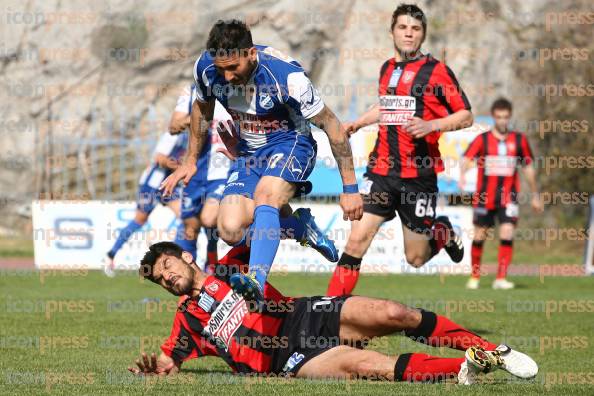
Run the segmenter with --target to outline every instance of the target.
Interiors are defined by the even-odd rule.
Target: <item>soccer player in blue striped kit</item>
[[[310,122],[326,132],[342,178],[344,192],[339,197],[344,219],[353,221],[362,218],[363,202],[356,182],[352,154],[348,138],[339,120],[324,103],[303,69],[296,61],[272,48],[253,44],[251,32],[242,21],[217,21],[211,30],[207,42],[207,48],[196,61],[194,72],[197,89],[197,98],[192,109],[191,133],[188,158],[161,186],[166,193],[172,192],[179,181],[187,183],[196,170],[194,158],[204,143],[206,135],[206,120],[212,120],[215,100],[219,101],[233,117],[237,131],[236,135],[238,158],[227,181],[217,226],[221,238],[230,244],[236,244],[246,237],[252,245],[248,275],[236,274],[230,281],[233,289],[249,300],[262,300],[262,289],[277,251],[281,237],[289,237],[306,242],[332,262],[338,259],[334,245],[315,225],[309,210],[300,208],[292,215],[284,217],[280,210],[293,197],[312,188],[307,179],[315,164],[317,145],[311,134]]]
[[[158,203],[169,206],[178,217],[180,210],[180,189],[176,189],[174,196],[166,196],[159,191],[160,183],[177,168],[186,151],[188,134],[171,134],[167,132],[161,135],[154,151],[152,163],[143,171],[138,183],[137,204],[135,216],[119,233],[112,247],[102,259],[102,266],[105,274],[109,277],[115,277],[115,258],[118,252],[134,233],[142,228]],[[177,231],[182,234],[181,224]]]

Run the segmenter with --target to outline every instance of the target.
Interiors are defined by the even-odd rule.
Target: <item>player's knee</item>
[[[256,193],[254,197],[255,205],[258,206],[263,205],[267,205],[275,207],[281,207],[284,202],[280,199],[276,193],[269,191],[261,191]]]
[[[386,301],[385,315],[386,319],[390,325],[396,325],[402,329],[413,328],[417,326],[420,319],[420,315],[418,311],[398,303],[391,301]]]
[[[203,227],[208,228],[212,228],[217,226],[217,214],[218,213],[215,212],[211,213],[201,213],[200,220]]]
[[[406,259],[408,263],[412,266],[416,268],[418,268],[422,267],[425,263],[426,262],[426,258],[424,254],[420,254],[419,252],[405,252]]]
[[[395,302],[391,301],[386,301],[385,303],[384,316],[386,320],[392,323],[395,322],[402,322],[407,320],[408,310],[403,306]]]
[[[226,243],[231,245],[240,242],[243,237],[244,227],[241,221],[238,219],[227,217],[218,220],[217,228],[219,233],[219,237]]]
[[[134,221],[138,224],[143,225],[147,222],[149,215],[148,213],[140,211],[138,211],[135,216]]]

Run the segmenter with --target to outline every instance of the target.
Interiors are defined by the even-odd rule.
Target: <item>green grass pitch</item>
[[[6,271],[0,278],[0,395],[56,394],[197,395],[246,395],[391,395],[494,394],[507,395],[534,394],[593,395],[594,389],[594,278],[560,278],[514,277],[519,288],[508,292],[490,290],[491,278],[484,278],[481,291],[464,290],[465,277],[411,276],[362,276],[356,294],[392,299],[441,313],[495,342],[506,341],[533,356],[540,366],[540,373],[535,380],[527,382],[514,381],[503,371],[484,376],[484,384],[464,388],[451,383],[425,384],[318,381],[241,378],[233,375],[221,359],[206,358],[185,363],[181,374],[177,377],[138,379],[125,370],[142,350],[158,352],[159,343],[169,334],[176,299],[149,282],[142,282],[134,275],[128,274],[109,279],[97,272],[46,274],[42,279],[37,272]],[[324,293],[329,275],[272,275],[272,283],[288,295],[315,295]],[[371,347],[389,354],[423,352],[441,356],[461,356],[461,352],[424,346],[395,335],[378,340]],[[159,298],[148,305],[141,302],[144,298]]]

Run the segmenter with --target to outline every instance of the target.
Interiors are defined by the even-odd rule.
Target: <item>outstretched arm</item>
[[[336,159],[344,187],[344,192],[340,197],[340,204],[343,210],[343,216],[344,220],[360,220],[363,214],[363,201],[361,196],[358,191],[351,148],[346,132],[338,119],[332,111],[326,106],[316,115],[309,120],[319,128],[325,131],[328,137],[334,158]]]
[[[405,126],[406,131],[414,138],[422,138],[433,132],[439,131],[444,132],[452,131],[466,128],[472,125],[473,121],[473,116],[470,110],[463,109],[440,119],[426,121],[418,117],[413,117]]]
[[[349,136],[352,134],[365,127],[379,122],[380,112],[379,108],[379,104],[375,104],[366,112],[362,115],[355,121],[351,123],[345,123],[344,126],[346,131]]]
[[[212,100],[208,102],[202,102],[196,101],[193,103],[191,115],[189,144],[187,156],[183,164],[177,168],[175,172],[166,178],[161,185],[159,189],[163,190],[165,197],[171,194],[180,180],[187,184],[191,178],[197,171],[196,162],[199,154],[208,137],[208,130],[209,124],[213,117],[215,101]]]
[[[178,111],[173,111],[169,126],[169,132],[172,134],[178,134],[186,129],[190,126],[190,122],[191,116],[186,113]]]
[[[150,360],[146,353],[143,352],[140,359],[135,360],[136,367],[131,366],[127,369],[135,375],[173,375],[179,372],[181,366],[181,362],[177,362],[173,359],[162,352],[161,353],[158,358],[154,352],[150,355]]]
[[[174,158],[163,154],[156,154],[154,160],[158,165],[162,167],[168,169],[175,170],[177,169],[179,165],[178,161]]]

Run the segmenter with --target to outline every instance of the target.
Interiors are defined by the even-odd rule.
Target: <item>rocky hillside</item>
[[[0,196],[0,225],[13,228],[25,203],[49,190],[58,192],[63,188],[49,169],[58,164],[64,169],[90,174],[84,155],[77,155],[67,143],[86,138],[117,134],[119,139],[129,140],[133,151],[140,141],[147,143],[144,153],[160,132],[164,131],[180,87],[191,81],[193,61],[204,46],[208,29],[217,18],[244,18],[252,27],[255,41],[287,52],[306,67],[329,105],[344,119],[352,119],[374,101],[379,66],[393,54],[389,28],[391,13],[398,2],[351,0],[270,0],[119,1],[94,2],[80,1],[22,1],[8,0],[1,11],[2,33],[0,68],[1,110],[0,143],[3,148],[0,180],[3,186]],[[485,114],[494,95],[505,95],[517,100],[517,120],[535,119],[534,109],[538,108],[545,98],[529,92],[531,84],[544,83],[552,76],[538,76],[545,71],[553,74],[560,59],[542,60],[542,37],[560,30],[589,32],[589,41],[574,44],[591,48],[592,21],[563,19],[562,12],[592,12],[592,3],[587,1],[558,2],[546,0],[478,0],[450,2],[427,0],[419,2],[429,17],[429,27],[425,50],[446,61],[456,73],[477,114]],[[98,196],[98,188],[83,183],[83,193]],[[538,68],[545,61],[553,68]],[[557,47],[568,46],[563,42],[556,42]],[[589,71],[592,63],[588,49]]]

